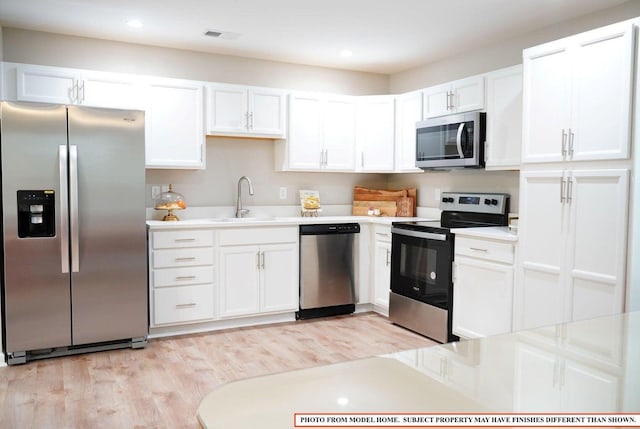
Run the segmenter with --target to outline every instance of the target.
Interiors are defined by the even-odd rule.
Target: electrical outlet
[[[435,201],[438,202],[440,201],[441,197],[441,192],[440,188],[436,188],[435,191]]]
[[[287,197],[287,188],[285,187],[280,187],[279,190],[279,198],[282,199],[286,199]]]
[[[152,199],[154,199],[158,197],[158,196],[161,192],[161,187],[156,185],[155,185],[151,187],[151,195]]]

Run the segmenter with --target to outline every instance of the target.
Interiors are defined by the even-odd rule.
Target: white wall
[[[447,58],[447,59],[391,75],[389,85],[391,93],[402,93],[453,80],[466,77],[517,64],[522,62],[522,50],[526,48],[609,24],[640,16],[640,1],[632,0],[618,6],[574,19],[517,37]]]
[[[199,52],[132,44],[4,27],[3,31],[4,41],[4,61],[128,73],[163,76],[168,77],[294,89],[361,95],[388,93],[388,75],[307,66],[224,55],[209,54]]]
[[[386,188],[387,176],[379,174],[279,172],[274,171],[274,142],[269,140],[207,137],[207,169],[198,171],[188,170],[147,170],[146,178],[148,194],[147,206],[152,207],[150,186],[172,183],[175,191],[182,193],[188,205],[195,206],[235,206],[238,179],[244,175],[251,178],[256,195],[250,197],[244,192],[243,204],[264,206],[275,205],[299,205],[299,189],[314,189],[320,191],[322,205],[332,205],[351,204],[354,186],[358,185],[374,188]],[[286,187],[288,196],[284,200],[279,198],[279,187]]]
[[[442,192],[451,191],[508,193],[511,197],[510,212],[518,212],[518,203],[519,173],[515,171],[492,171],[463,169],[465,170],[439,171],[427,171],[422,173],[399,175],[393,175],[388,182],[390,189],[398,189],[417,186],[418,190],[418,200],[420,206],[437,208],[439,204],[438,191]]]

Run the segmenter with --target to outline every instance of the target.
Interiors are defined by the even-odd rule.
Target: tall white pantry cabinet
[[[520,225],[516,288],[514,292],[514,329],[522,329],[618,313],[624,311],[630,174],[631,120],[634,98],[633,72],[634,68],[636,28],[630,20],[528,49],[523,51],[523,145],[520,181]]]

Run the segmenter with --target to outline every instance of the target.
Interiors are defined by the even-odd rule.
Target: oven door
[[[392,232],[391,277],[391,292],[410,298],[444,309],[450,309],[452,302],[452,290],[451,275],[453,255],[453,235],[442,233],[434,233],[403,229],[393,227]]]

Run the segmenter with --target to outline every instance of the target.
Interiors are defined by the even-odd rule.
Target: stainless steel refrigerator
[[[24,363],[30,359],[122,347],[145,347],[148,328],[144,147],[144,112],[30,103],[2,102],[0,106],[0,145],[2,208],[2,278],[4,349],[8,364]]]

